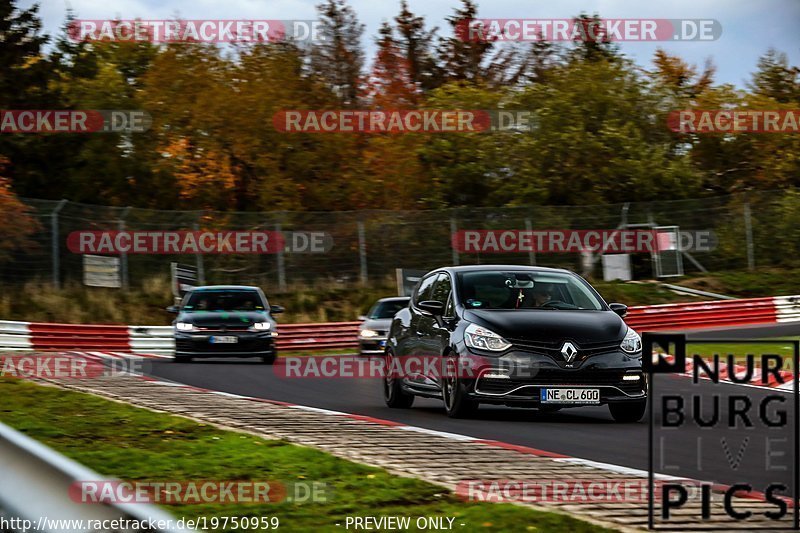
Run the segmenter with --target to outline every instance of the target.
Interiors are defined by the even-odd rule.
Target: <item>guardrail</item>
[[[679,330],[701,328],[728,327],[742,325],[773,323],[778,322],[778,314],[776,303],[780,298],[763,298],[655,305],[629,308],[626,323],[638,331]],[[800,320],[800,304],[798,306],[798,320]],[[799,297],[785,297],[797,299]]]
[[[279,337],[277,346],[279,350],[311,350],[344,349],[357,347],[357,339],[359,322],[338,322],[317,324],[313,323],[305,324],[282,324],[278,326]]]
[[[0,350],[116,350],[137,353],[170,354],[174,352],[173,329],[169,326],[82,325],[68,324],[49,324],[7,321],[0,321]],[[638,331],[676,330],[723,327],[800,321],[800,295],[789,296],[630,307],[625,321]],[[299,350],[309,351],[356,348],[359,321],[313,324],[279,324],[277,346],[280,351]]]
[[[280,324],[278,328],[277,350],[288,351],[300,350],[309,351],[335,349],[348,349],[357,346],[358,322],[336,322],[332,323]],[[145,353],[170,354],[174,352],[175,343],[171,326],[128,326],[130,349],[135,353]]]
[[[41,351],[62,350],[108,350],[138,353],[173,354],[175,345],[172,326],[149,326],[58,324],[0,321],[0,350],[37,350]],[[316,324],[282,324],[278,326],[277,346],[280,351],[344,349],[356,347],[359,322],[335,322]]]
[[[3,516],[8,522],[12,518],[28,521],[29,529],[47,533],[62,533],[66,531],[88,531],[92,529],[89,521],[122,520],[136,520],[140,523],[177,524],[176,519],[153,505],[137,503],[81,503],[70,498],[70,488],[74,483],[84,481],[103,481],[107,479],[36,441],[5,425],[0,423],[0,507],[3,511]],[[166,528],[157,531],[189,531],[185,529]],[[83,528],[78,527],[76,521],[83,521]]]

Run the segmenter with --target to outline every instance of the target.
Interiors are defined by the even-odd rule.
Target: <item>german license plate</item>
[[[542,388],[540,391],[540,403],[561,404],[600,404],[600,390],[589,388]]]
[[[238,338],[235,336],[213,336],[209,338],[211,344],[234,344],[238,342]]]

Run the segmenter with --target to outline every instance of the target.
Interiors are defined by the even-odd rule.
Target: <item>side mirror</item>
[[[167,311],[171,313],[177,313],[179,312],[179,308],[178,307],[174,305],[171,305],[165,308],[166,310]]]
[[[442,316],[444,312],[444,305],[442,302],[431,300],[418,302],[417,306],[422,310],[434,316]]]
[[[611,310],[623,318],[627,315],[627,306],[623,304],[619,303],[610,303],[609,306]]]
[[[359,315],[357,319],[357,320],[361,321],[365,321],[367,320],[367,316],[365,315]]]
[[[270,308],[270,314],[277,314],[285,312],[285,308],[281,306],[277,305],[271,305]]]

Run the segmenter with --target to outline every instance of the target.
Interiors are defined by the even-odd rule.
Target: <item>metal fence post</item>
[[[121,284],[123,289],[129,289],[129,281],[128,258],[126,252],[120,252],[120,270]],[[132,207],[128,206],[123,211],[118,221],[118,228],[121,232],[125,230],[125,220]]]
[[[451,237],[450,241],[452,253],[452,262],[454,266],[459,265],[459,253],[455,245],[455,240],[457,229],[457,223],[455,218],[451,216],[450,221],[450,229]]]
[[[285,266],[284,249],[279,249],[276,254],[277,265],[278,275],[278,282],[279,290],[284,291],[286,288],[286,277]],[[275,227],[276,233],[280,235],[282,231],[282,226],[279,222]]]
[[[56,206],[51,213],[51,242],[52,264],[52,281],[55,289],[60,289],[60,268],[59,245],[59,235],[58,214],[66,204],[69,201],[63,198]]]
[[[744,204],[744,220],[746,236],[746,246],[748,269],[753,271],[755,268],[752,228],[750,203],[748,202]]]
[[[535,244],[531,248],[528,253],[529,262],[532,266],[536,265],[536,261]],[[532,222],[530,218],[525,218],[525,225],[526,231],[532,234]],[[534,241],[532,238],[531,240],[533,243]]]
[[[196,263],[197,277],[198,282],[201,286],[206,284],[205,278],[204,267],[204,262],[202,254],[198,251],[195,255],[196,259]],[[194,223],[193,227],[195,231],[200,231],[200,226],[199,221],[198,223]],[[202,219],[202,212],[201,215]]]
[[[358,240],[360,264],[360,280],[362,284],[366,285],[368,282],[367,259],[366,239],[365,232],[365,227],[362,221],[357,221]]]

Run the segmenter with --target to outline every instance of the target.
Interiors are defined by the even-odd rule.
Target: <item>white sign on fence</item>
[[[173,295],[178,301],[190,290],[198,285],[198,280],[197,269],[194,267],[173,262],[171,264],[171,280]]]
[[[83,255],[83,279],[84,285],[98,287],[121,288],[120,262],[119,257],[91,255]]]
[[[602,254],[603,277],[604,281],[620,280],[629,281],[633,279],[630,258],[630,254]]]

